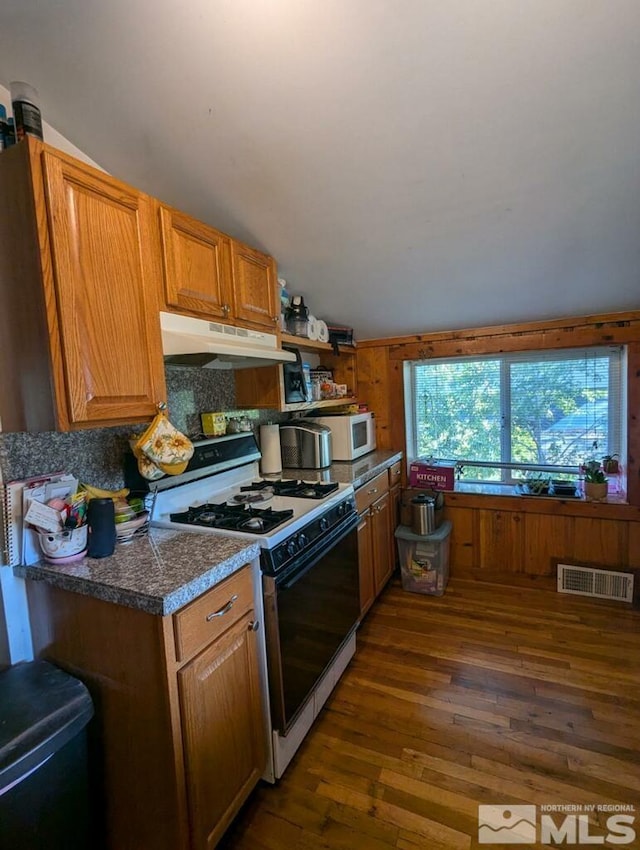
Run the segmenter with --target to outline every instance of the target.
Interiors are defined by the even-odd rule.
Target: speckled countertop
[[[149,534],[125,544],[118,544],[113,555],[102,559],[85,558],[81,561],[67,565],[54,566],[44,562],[31,566],[14,567],[15,574],[25,578],[44,581],[60,588],[160,615],[171,614],[259,555],[259,545],[255,542],[208,533],[195,533],[152,528]]]
[[[335,481],[346,484],[352,484],[355,489],[359,488],[380,473],[402,459],[404,453],[397,451],[376,450],[352,462],[334,461],[331,466],[323,470],[294,469],[288,468],[283,470],[281,476],[272,476],[275,477],[303,479],[309,481]]]

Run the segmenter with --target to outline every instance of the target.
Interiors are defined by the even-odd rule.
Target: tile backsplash
[[[172,424],[181,431],[190,436],[199,434],[201,430],[200,412],[231,410],[235,408],[235,381],[233,371],[177,366],[168,366],[165,370],[169,411]]]
[[[124,426],[111,428],[93,429],[69,433],[48,432],[44,433],[0,433],[0,469],[4,481],[59,471],[71,472],[81,480],[107,489],[117,489],[123,486],[123,457],[128,448],[128,437],[133,433],[141,433],[145,426]],[[174,366],[166,368],[167,395],[170,419],[179,430],[191,436],[200,433],[200,412],[232,410],[236,408],[234,372]],[[265,409],[253,423],[255,428],[268,421],[279,422],[287,419],[288,415]]]

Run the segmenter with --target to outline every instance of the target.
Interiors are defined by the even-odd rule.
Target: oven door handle
[[[292,577],[287,580],[276,581],[279,590],[287,590],[294,586],[309,570],[313,568],[326,552],[329,546],[334,546],[351,532],[356,529],[359,522],[358,514],[354,512],[348,515],[348,519],[337,528],[333,528],[333,533],[317,540],[315,546],[309,551],[303,554],[303,563],[307,558],[311,559],[302,568],[294,569]]]

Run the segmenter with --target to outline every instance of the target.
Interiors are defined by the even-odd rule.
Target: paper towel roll
[[[282,472],[281,446],[280,441],[280,430],[277,424],[260,425],[260,447],[262,455],[260,466],[262,474],[272,474]]]

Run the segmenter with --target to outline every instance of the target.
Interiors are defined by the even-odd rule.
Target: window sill
[[[548,502],[556,502],[563,501],[580,503],[581,502],[592,502],[583,496],[573,497],[546,495],[534,495],[521,492],[519,488],[514,485],[483,483],[474,483],[456,482],[453,493],[483,494],[495,496],[515,496],[521,499],[531,499],[537,501],[544,499]],[[602,504],[628,505],[625,494],[616,493],[610,493]]]
[[[597,502],[579,498],[566,498],[550,496],[533,496],[516,494],[515,487],[495,484],[463,484],[456,482],[456,490],[443,492],[445,511],[449,508],[453,510],[463,508],[484,511],[512,512],[523,515],[530,514],[582,517],[636,522],[640,524],[640,505],[630,504],[617,494],[610,496],[606,502]],[[420,491],[412,488],[408,491],[412,495]],[[454,519],[453,512],[449,518]]]

